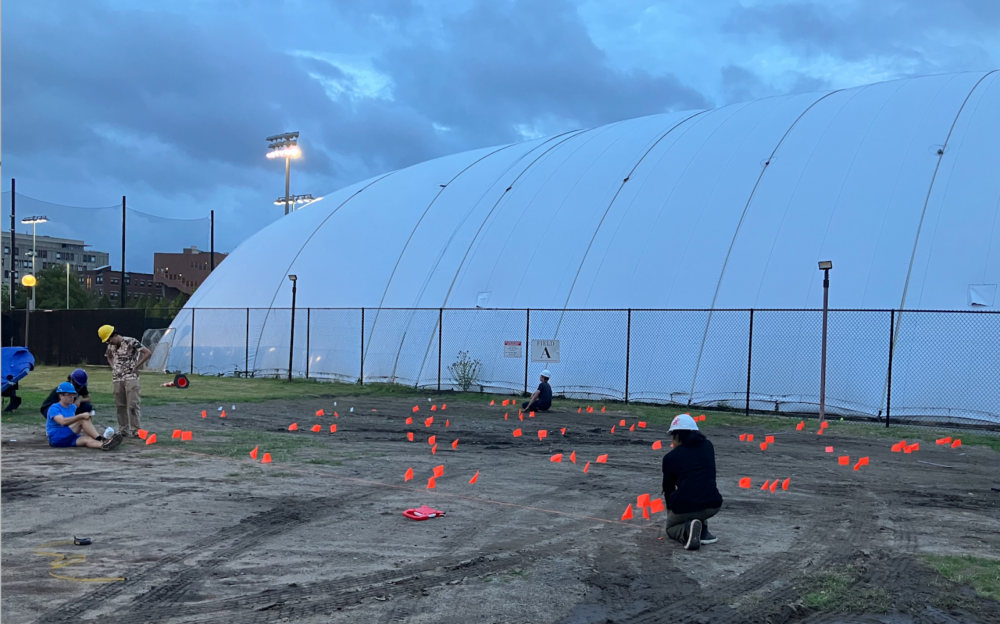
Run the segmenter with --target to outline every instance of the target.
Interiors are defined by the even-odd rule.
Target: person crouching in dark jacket
[[[667,509],[666,532],[669,537],[682,543],[687,550],[697,550],[701,544],[715,543],[718,539],[708,531],[707,520],[719,513],[723,500],[716,486],[716,470],[713,444],[699,431],[693,418],[687,414],[681,414],[673,419],[670,429],[674,448],[664,456],[662,463],[663,477],[663,492],[667,499]]]

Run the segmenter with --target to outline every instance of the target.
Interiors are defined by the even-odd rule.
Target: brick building
[[[126,297],[132,302],[145,296],[158,301],[165,299],[172,300],[181,294],[178,289],[168,286],[156,279],[153,274],[126,272],[125,277]],[[102,266],[94,270],[83,272],[80,276],[80,282],[84,289],[98,297],[106,296],[113,302],[119,302],[122,285],[122,275],[120,271],[112,270],[110,266]]]
[[[154,253],[154,274],[157,281],[162,282],[165,286],[175,288],[182,293],[189,295],[208,277],[212,270],[211,257],[211,252],[202,251],[195,247],[184,248],[183,253]],[[215,263],[216,267],[226,258],[228,254],[215,252]]]

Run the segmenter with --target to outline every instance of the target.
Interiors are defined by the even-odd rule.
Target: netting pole
[[[311,324],[311,308],[307,308],[307,331],[306,354],[306,359],[305,378],[309,379],[310,348]]]
[[[750,405],[751,381],[752,355],[753,325],[754,317],[754,309],[750,309],[748,351],[747,378],[746,393],[745,415],[749,417]]]
[[[210,272],[214,272],[215,267],[214,248],[214,209],[210,211]]]
[[[11,266],[10,276],[9,303],[10,309],[14,310],[15,282],[16,284],[15,273],[17,273],[15,248],[16,242],[15,238],[16,230],[16,181],[12,177],[11,182],[11,246],[10,250]]]
[[[191,326],[190,354],[190,363],[189,367],[190,369],[189,374],[193,374],[194,367],[193,365],[194,361],[195,343],[194,339],[195,325],[195,313],[196,309],[192,308],[191,313],[192,313]]]
[[[889,355],[888,360],[887,385],[886,421],[886,428],[889,428],[890,424],[891,398],[892,372],[893,365],[894,343],[895,310],[891,310],[890,317]]]
[[[365,320],[365,310],[363,306],[361,309],[361,330],[360,369],[359,383],[363,385],[364,371],[364,344],[365,334],[364,330]]]
[[[625,404],[629,404],[629,389],[630,367],[630,353],[631,331],[631,321],[632,311],[629,307],[627,314],[627,328],[626,351],[625,391]]]
[[[120,297],[120,307],[125,308],[126,300],[125,275],[126,265],[125,261],[126,247],[126,196],[123,194],[122,205],[122,248],[121,252],[122,256],[121,270]],[[192,363],[193,361],[193,342],[192,344]],[[193,330],[193,318],[192,320],[192,332]],[[193,332],[192,339],[193,341]]]
[[[244,376],[249,378],[249,348],[250,326],[250,308],[246,308],[246,331],[245,354],[245,363]]]
[[[438,380],[437,389],[439,393],[441,390],[441,377],[442,355],[442,344],[443,330],[442,326],[443,316],[443,308],[439,308],[439,335],[438,372]]]
[[[527,394],[528,380],[528,371],[530,355],[530,309],[526,309],[526,326],[525,349],[525,360],[524,383],[524,393]]]

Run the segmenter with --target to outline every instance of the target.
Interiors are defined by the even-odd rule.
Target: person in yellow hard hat
[[[107,345],[106,356],[112,369],[113,392],[120,432],[124,437],[137,437],[140,426],[141,408],[139,370],[150,358],[152,353],[137,340],[133,338],[119,335],[111,325],[104,325],[98,329],[99,338]]]

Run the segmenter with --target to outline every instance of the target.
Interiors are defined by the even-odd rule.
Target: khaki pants
[[[688,522],[695,519],[701,520],[706,527],[705,521],[714,516],[719,512],[721,508],[714,508],[689,513],[677,514],[668,511],[666,523],[666,532],[669,537],[679,541],[683,541],[685,529]]]
[[[140,394],[140,382],[138,378],[129,380],[113,382],[113,394],[117,412],[118,430],[121,434],[135,436],[140,426],[141,407]]]

